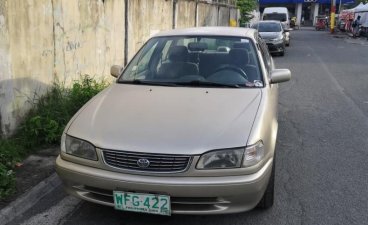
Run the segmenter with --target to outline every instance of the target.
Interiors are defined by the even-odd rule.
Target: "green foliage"
[[[80,80],[76,81],[75,80],[70,90],[58,84],[54,84],[52,88],[44,95],[34,100],[34,105],[21,127],[19,132],[24,139],[25,146],[30,147],[51,144],[57,144],[64,129],[67,123],[76,112],[90,99],[107,86],[107,82],[103,81],[99,82],[89,76],[85,76]]]
[[[19,162],[34,149],[48,145],[59,144],[62,133],[67,123],[78,110],[89,100],[109,84],[105,81],[98,81],[86,75],[79,80],[74,81],[71,88],[67,88],[63,85],[56,83],[42,96],[35,94],[32,102],[32,106],[16,134],[11,138],[7,140],[0,140],[0,200],[10,195],[15,192],[15,179],[14,168],[16,163]]]
[[[241,18],[240,21],[240,25],[242,26],[246,23],[250,21],[253,17],[251,14],[252,11],[256,8],[257,2],[256,0],[237,0],[236,4],[238,8],[240,11]]]
[[[0,199],[2,199],[9,195],[13,194],[15,191],[15,175],[13,170],[15,163],[19,161],[24,155],[23,155],[25,151],[21,145],[19,145],[17,140],[0,140]]]
[[[0,199],[2,199],[14,193],[15,191],[15,178],[13,170],[8,169],[8,168],[0,163]]]

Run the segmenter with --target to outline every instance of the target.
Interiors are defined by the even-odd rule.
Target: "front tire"
[[[274,190],[275,172],[275,165],[276,159],[274,154],[274,156],[272,168],[272,170],[268,185],[264,194],[262,198],[259,203],[258,202],[257,208],[263,209],[267,209],[273,206],[274,200]]]

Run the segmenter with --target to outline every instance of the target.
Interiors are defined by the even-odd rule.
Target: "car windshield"
[[[278,13],[273,13],[271,14],[264,14],[263,19],[264,20],[275,20],[283,22],[286,21],[286,14]]]
[[[259,87],[263,87],[263,81],[258,60],[256,51],[252,40],[247,38],[234,37],[194,36],[171,36],[167,37],[158,37],[150,39],[131,61],[118,80],[119,83],[128,83],[142,85],[179,86],[210,87],[237,88],[250,87],[254,88]]]
[[[279,23],[273,22],[268,22],[264,23],[259,23],[252,27],[258,30],[260,32],[280,32],[282,28],[281,27]]]

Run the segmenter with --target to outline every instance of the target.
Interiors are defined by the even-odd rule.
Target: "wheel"
[[[285,45],[289,47],[290,45],[290,39],[289,42]]]
[[[274,200],[274,190],[275,172],[276,154],[275,152],[273,161],[272,170],[268,185],[264,194],[262,198],[259,203],[258,202],[257,208],[263,209],[267,209],[273,206]]]
[[[285,54],[285,47],[282,52],[279,53],[280,56],[284,56]]]

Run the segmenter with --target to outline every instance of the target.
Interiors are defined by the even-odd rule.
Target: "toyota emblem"
[[[149,167],[150,163],[151,162],[147,159],[143,158],[137,160],[137,165],[141,168],[145,168]]]

